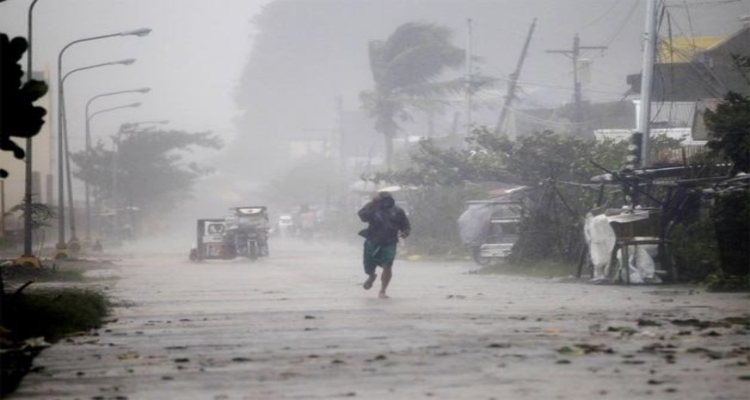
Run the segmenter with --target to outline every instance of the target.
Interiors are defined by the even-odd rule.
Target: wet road
[[[648,286],[628,287],[563,283],[548,279],[474,274],[474,264],[397,261],[388,300],[377,299],[378,282],[371,291],[363,291],[359,247],[317,242],[313,244],[279,240],[272,242],[271,257],[254,263],[244,261],[191,263],[182,255],[135,258],[122,261],[110,272],[120,278],[102,283],[117,302],[112,321],[94,335],[75,336],[46,350],[34,361],[39,371],[28,375],[11,399],[321,399],[355,397],[369,399],[589,399],[749,399],[750,395],[750,327],[747,322],[750,299],[747,294],[711,294],[689,288]]]

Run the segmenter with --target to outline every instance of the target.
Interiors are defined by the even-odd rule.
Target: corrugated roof
[[[651,117],[652,125],[659,127],[680,128],[691,128],[693,124],[696,108],[696,102],[652,102],[651,109]]]

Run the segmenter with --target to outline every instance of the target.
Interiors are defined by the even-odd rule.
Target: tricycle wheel
[[[258,256],[258,247],[256,242],[254,241],[249,241],[247,245],[248,257],[249,259],[253,261],[257,260]]]
[[[481,256],[481,248],[479,247],[473,247],[472,250],[472,257],[475,262],[479,265],[484,266],[489,265],[491,262],[491,258]]]

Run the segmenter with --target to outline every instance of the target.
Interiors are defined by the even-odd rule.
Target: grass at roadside
[[[21,281],[28,281],[32,280],[36,282],[79,282],[84,281],[84,275],[85,269],[76,267],[68,268],[49,268],[45,267],[41,268],[29,266],[23,266],[14,265],[10,266],[3,266],[1,269],[3,278],[6,282]]]
[[[541,260],[520,264],[514,264],[503,262],[493,264],[480,268],[476,273],[483,274],[494,274],[517,275],[540,277],[549,277],[553,278],[562,277],[567,277],[575,274],[577,266],[573,265],[549,260]]]
[[[2,325],[10,331],[10,336],[15,340],[23,340],[34,337],[43,337],[49,342],[54,342],[70,333],[98,328],[108,313],[109,305],[105,295],[97,291],[82,289],[46,289],[34,291],[27,290],[18,295],[9,294],[4,297],[2,307]]]
[[[110,309],[110,304],[106,295],[97,290],[75,287],[36,288],[34,283],[52,283],[61,284],[72,283],[76,286],[91,279],[85,277],[83,273],[94,266],[69,266],[57,269],[11,266],[2,266],[3,281],[6,290],[0,302],[0,375],[0,398],[13,392],[25,374],[29,371],[33,359],[45,346],[44,342],[53,343],[71,334],[101,327]],[[45,340],[29,340],[41,337]],[[23,287],[28,282],[31,286]]]

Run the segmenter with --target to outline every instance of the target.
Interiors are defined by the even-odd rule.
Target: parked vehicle
[[[265,206],[254,206],[250,207],[238,207],[231,209],[232,214],[226,218],[218,219],[198,219],[197,224],[197,244],[190,252],[190,260],[199,261],[211,259],[233,259],[239,257],[244,257],[252,260],[269,255],[268,244],[268,234],[270,230],[268,215]]]
[[[521,217],[522,204],[518,201],[508,200],[477,200],[466,202],[467,208],[458,220],[459,232],[464,243],[470,250],[474,261],[481,265],[486,265],[495,260],[500,260],[509,255],[511,250],[518,239],[518,227]]]

